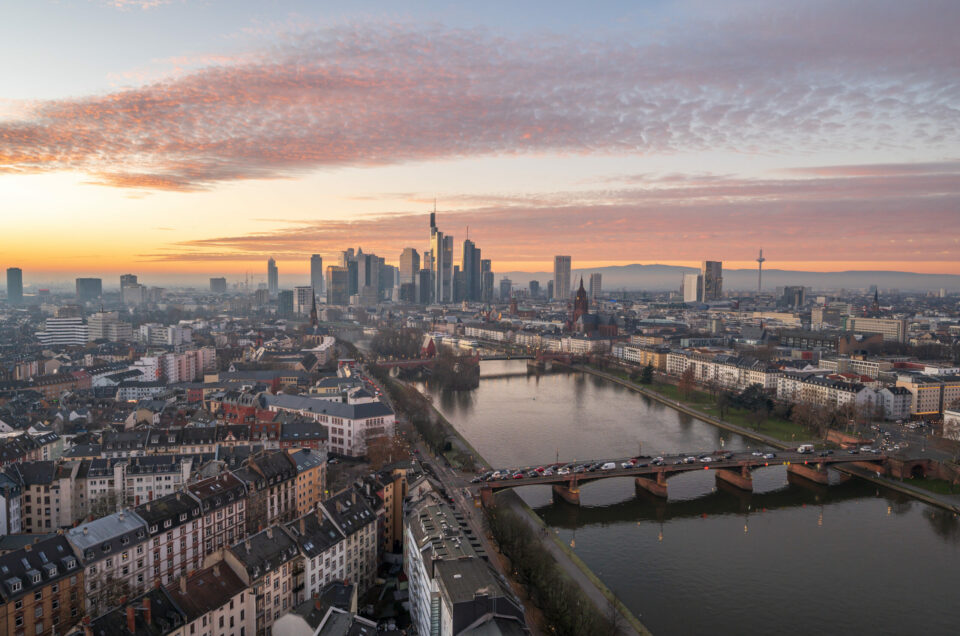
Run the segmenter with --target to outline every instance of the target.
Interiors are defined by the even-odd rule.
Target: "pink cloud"
[[[584,261],[673,261],[701,259],[703,254],[721,251],[730,258],[737,254],[748,257],[760,244],[786,261],[846,260],[895,261],[960,260],[960,246],[955,238],[960,232],[960,165],[954,165],[949,173],[929,175],[819,177],[803,179],[716,179],[710,176],[676,185],[671,179],[650,187],[590,192],[561,192],[519,196],[464,196],[455,201],[466,208],[440,214],[440,225],[460,239],[459,229],[469,225],[471,238],[495,261],[548,262],[556,245],[565,245]],[[296,222],[278,230],[245,235],[229,235],[178,242],[164,252],[142,255],[147,262],[261,260],[270,255],[299,260],[317,251],[330,256],[364,236],[363,248],[394,260],[404,246],[422,246],[426,237],[427,214],[397,211],[348,221]],[[873,166],[875,173],[896,172],[896,167]]]
[[[706,151],[805,153],[822,149],[922,148],[932,152],[955,149],[960,135],[960,46],[948,26],[960,22],[960,4],[871,3],[869,12],[861,4],[829,4],[735,12],[716,20],[695,20],[663,35],[595,40],[541,35],[508,39],[484,31],[412,26],[360,26],[307,32],[279,39],[273,49],[174,75],[166,79],[109,94],[42,102],[15,119],[0,120],[0,172],[82,171],[92,175],[91,182],[119,188],[204,190],[224,181],[293,176],[323,167],[380,165],[434,159],[531,153],[647,154]]]

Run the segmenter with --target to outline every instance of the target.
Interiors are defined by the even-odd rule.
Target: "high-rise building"
[[[503,277],[501,280],[499,285],[500,297],[501,302],[505,301],[510,299],[512,290],[512,282],[508,277]]]
[[[420,256],[416,248],[408,247],[402,251],[400,258],[400,283],[417,283],[420,269]]]
[[[600,298],[602,291],[602,277],[601,273],[591,273],[589,279],[589,297],[591,301],[595,302]]]
[[[539,297],[540,293],[540,285],[539,281],[535,280],[531,280],[529,283],[529,292],[531,298],[535,298]]]
[[[99,278],[76,278],[76,293],[77,299],[81,302],[85,302],[95,300],[102,296],[102,280]]]
[[[433,258],[434,286],[434,301],[438,303],[452,302],[453,282],[453,237],[445,235],[436,227],[436,211],[430,214],[430,245]]]
[[[553,298],[557,300],[566,300],[570,298],[571,286],[571,256],[556,255],[554,262],[554,285]]]
[[[104,312],[100,311],[90,315],[88,319],[88,337],[91,342],[102,339],[114,342],[133,340],[132,324],[120,321],[118,312]]]
[[[492,263],[490,259],[481,259],[481,301],[487,303],[492,303],[494,286],[494,274],[492,270]]]
[[[554,282],[552,279],[547,282],[547,289],[546,298],[551,300],[554,296]]]
[[[684,302],[693,303],[700,301],[701,283],[701,275],[694,273],[684,274],[682,281],[682,287],[681,291]]]
[[[347,267],[328,266],[326,272],[326,282],[327,304],[334,305],[345,306],[349,304],[349,273]]]
[[[44,330],[35,334],[42,345],[47,346],[63,345],[68,346],[81,346],[86,345],[89,339],[88,327],[84,322],[82,317],[57,317],[53,318],[47,318],[44,324]]]
[[[314,294],[321,295],[323,290],[323,278],[324,274],[322,257],[317,254],[312,254],[310,260],[310,284],[314,291]]]
[[[277,297],[278,301],[277,310],[277,315],[283,317],[292,317],[294,310],[294,293],[290,290],[283,290],[278,292]]]
[[[305,316],[309,314],[313,306],[315,291],[313,285],[307,286],[298,286],[294,288],[293,312],[299,316]]]
[[[362,250],[358,250],[357,257],[357,267],[358,287],[357,294],[359,295],[361,304],[376,304],[380,298],[380,259],[374,254],[363,254]]]
[[[7,301],[11,304],[20,304],[23,300],[23,286],[22,271],[20,268],[12,267],[7,269],[6,275],[7,277]]]
[[[138,284],[138,279],[137,275],[131,274],[124,274],[120,276],[120,284],[121,290],[125,287],[129,286],[133,286]]]
[[[424,305],[428,305],[431,301],[433,288],[432,283],[432,279],[433,271],[426,269],[421,269],[419,273],[419,279],[417,287],[417,303]]]
[[[718,301],[722,299],[722,262],[718,261],[703,261],[701,271],[701,287],[700,300],[704,302]]]
[[[276,296],[279,291],[279,281],[278,268],[275,259],[271,257],[268,261],[267,266],[268,291],[271,296]]]
[[[210,278],[210,289],[211,293],[220,294],[226,293],[227,287],[226,278],[222,277],[217,277],[215,278]]]
[[[470,301],[479,301],[481,297],[481,250],[475,246],[474,242],[468,239],[463,242],[461,271],[463,276],[464,298]]]
[[[121,288],[121,298],[124,305],[141,306],[147,299],[147,290],[146,286],[135,283],[131,284],[127,284]]]

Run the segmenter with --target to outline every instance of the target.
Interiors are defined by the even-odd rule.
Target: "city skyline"
[[[699,3],[530,7],[516,15],[504,5],[468,8],[426,5],[378,18],[385,5],[345,10],[322,4],[282,2],[265,9],[257,3],[125,2],[15,3],[1,32],[10,57],[23,57],[50,32],[70,34],[24,69],[10,69],[5,100],[0,100],[0,197],[11,210],[1,248],[4,263],[50,280],[90,274],[243,275],[273,255],[286,273],[304,273],[314,252],[331,262],[343,245],[363,243],[395,265],[404,246],[421,248],[421,219],[436,198],[448,233],[476,241],[501,271],[548,271],[554,254],[572,252],[585,268],[646,262],[695,266],[720,243],[728,267],[750,268],[761,244],[779,268],[809,271],[886,270],[959,274],[960,139],[954,91],[959,51],[952,32],[960,7],[952,3],[875,3],[866,17],[857,3],[804,3],[792,8],[745,3],[716,7]],[[164,38],[164,28],[186,25],[181,38]],[[401,117],[392,117],[377,104],[389,104]],[[61,63],[70,56],[83,71]]]

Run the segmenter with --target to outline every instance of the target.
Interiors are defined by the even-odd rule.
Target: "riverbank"
[[[542,543],[561,570],[582,592],[588,601],[603,615],[611,603],[623,619],[622,632],[644,636],[651,634],[630,611],[587,566],[584,562],[558,540],[554,534],[548,531],[544,534],[552,539]],[[491,465],[446,418],[426,395],[417,391],[429,406],[432,418],[442,429],[446,438],[451,441],[451,447],[458,450],[450,454],[455,457],[458,452],[468,452],[472,454],[475,464],[490,469]],[[513,491],[498,495],[501,504],[513,509],[529,526],[538,530],[547,528],[541,518]],[[397,386],[416,391],[411,385],[389,377],[386,382],[393,383]]]
[[[782,450],[796,447],[802,440],[788,444],[781,440],[720,419],[616,375],[581,365],[575,365],[570,368],[582,371],[618,384],[705,422]],[[835,470],[854,476],[902,493],[929,504],[956,513],[960,513],[960,497],[955,495],[941,494],[901,481],[882,476],[862,468],[851,466],[833,466]]]

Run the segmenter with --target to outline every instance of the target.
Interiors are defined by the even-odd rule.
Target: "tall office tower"
[[[442,264],[444,269],[443,288],[444,292],[443,294],[444,302],[452,302],[453,298],[453,267],[454,237],[446,235],[443,238],[443,260]]]
[[[455,265],[453,273],[453,282],[452,301],[458,303],[462,302],[466,297],[466,291],[465,276],[459,265]]]
[[[298,286],[293,289],[293,313],[300,316],[305,316],[309,314],[313,306],[315,292],[313,286]]]
[[[344,306],[349,304],[349,275],[347,267],[328,266],[326,270],[326,282],[327,304]]]
[[[142,305],[147,299],[147,290],[146,286],[138,284],[127,284],[121,288],[121,299],[124,305],[138,306]]]
[[[547,282],[547,288],[546,298],[551,300],[554,296],[554,282],[552,279]]]
[[[355,260],[355,254],[353,248],[350,248],[341,252],[340,263],[340,267],[347,267],[347,263],[350,261]]]
[[[722,299],[722,261],[703,261],[701,271],[701,290],[700,298],[703,302],[718,301]]]
[[[268,291],[271,296],[276,296],[279,291],[279,281],[278,268],[275,259],[271,257],[268,261],[267,267]]]
[[[557,300],[566,300],[570,298],[571,270],[571,257],[559,255],[555,256],[554,267],[554,285],[553,298]]]
[[[277,297],[277,315],[283,317],[290,317],[293,315],[294,307],[294,293],[290,290],[283,290],[278,292]]]
[[[399,271],[397,267],[386,264],[384,257],[379,257],[379,299],[392,300],[394,297],[394,289],[399,286]]]
[[[602,277],[601,273],[591,273],[589,279],[589,297],[591,301],[596,302],[599,298],[602,292]]]
[[[76,293],[77,299],[81,302],[91,301],[102,297],[102,280],[99,278],[76,278]]]
[[[7,302],[10,304],[18,304],[22,303],[23,297],[23,288],[22,271],[20,268],[12,267],[7,269],[6,275],[7,277]]]
[[[539,281],[535,280],[531,280],[529,283],[529,289],[530,297],[535,298],[539,297],[540,291],[540,285]]]
[[[357,257],[358,294],[362,304],[376,304],[380,298],[380,259],[374,254],[363,254],[362,250],[358,250]]]
[[[464,279],[464,299],[471,301],[479,301],[481,294],[481,250],[475,246],[474,242],[468,239],[463,242],[461,271]]]
[[[214,278],[210,278],[210,289],[211,293],[220,294],[226,293],[227,287],[226,278],[222,277],[216,277]]]
[[[492,302],[494,285],[494,275],[492,269],[492,263],[490,259],[481,259],[481,301],[487,303]]]
[[[421,269],[419,273],[419,278],[416,291],[416,301],[418,304],[427,305],[431,303],[431,297],[433,288],[432,283],[432,271],[425,269]]]
[[[321,295],[323,290],[323,261],[321,256],[317,254],[312,254],[310,260],[310,284],[314,291],[314,295]]]
[[[420,264],[420,256],[417,250],[411,247],[403,248],[400,258],[400,284],[411,283],[416,284],[419,278]]]
[[[508,277],[503,277],[500,282],[499,287],[500,301],[502,302],[510,299],[512,290],[512,282]]]
[[[701,283],[701,277],[699,274],[691,273],[689,274],[684,274],[682,281],[682,287],[681,291],[684,302],[694,303],[700,301]]]
[[[133,286],[138,284],[138,279],[137,275],[131,274],[125,274],[120,276],[120,284],[121,290],[125,287],[129,286]]]

